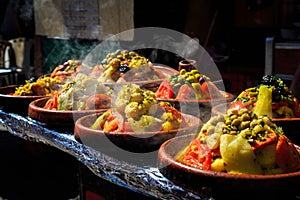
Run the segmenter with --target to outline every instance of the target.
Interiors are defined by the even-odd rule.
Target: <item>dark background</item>
[[[198,40],[200,44],[208,51],[216,63],[224,80],[227,80],[227,89],[231,92],[237,93],[244,89],[247,85],[255,84],[264,74],[265,61],[265,43],[266,37],[275,36],[279,40],[290,40],[298,42],[299,27],[294,24],[300,21],[300,2],[296,0],[185,0],[158,0],[144,1],[134,0],[134,23],[136,28],[143,27],[162,27],[178,31]],[[70,59],[82,59],[99,41],[71,39],[67,40],[48,38],[35,35],[34,26],[33,0],[2,0],[0,7],[1,36],[4,40],[23,36],[27,38],[39,39],[39,45],[36,49],[35,54],[31,59],[31,65],[35,67],[35,71],[36,75],[49,72],[57,66]],[[169,58],[168,65],[177,68],[177,56],[173,60]],[[163,52],[156,58],[163,60],[168,52]],[[292,32],[293,38],[282,34]],[[300,61],[294,56],[296,65]],[[7,16],[10,22],[10,26],[7,25]]]

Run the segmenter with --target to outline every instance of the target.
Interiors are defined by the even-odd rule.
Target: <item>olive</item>
[[[119,68],[118,69],[119,72],[126,72],[130,69],[128,65],[126,64],[121,64]]]
[[[199,83],[202,85],[205,81],[206,83],[206,80],[202,75],[199,79]]]

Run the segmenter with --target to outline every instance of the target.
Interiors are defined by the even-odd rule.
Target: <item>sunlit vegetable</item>
[[[141,89],[138,85],[134,84],[126,84],[121,87],[119,92],[117,94],[117,98],[115,102],[115,108],[108,114],[112,116],[106,117],[107,112],[98,118],[92,126],[92,128],[106,131],[110,131],[123,132],[127,130],[137,132],[167,131],[177,129],[182,125],[186,127],[187,123],[178,110],[173,107],[168,103],[164,102],[158,102],[154,92],[147,90]],[[98,126],[98,124],[102,124],[103,126]]]
[[[196,68],[191,71],[186,71],[185,69],[181,69],[179,74],[170,76],[168,79],[162,82],[156,93],[156,97],[164,99],[170,99],[170,98],[182,100],[197,100],[226,97],[224,95],[218,88],[210,79],[210,78],[200,73]]]
[[[300,153],[293,144],[284,134],[283,130],[275,124],[272,121],[266,114],[269,111],[263,108],[256,108],[260,110],[255,113],[245,108],[239,109],[229,109],[224,116],[218,115],[214,116],[203,126],[198,135],[190,144],[177,154],[176,160],[184,164],[196,168],[236,174],[273,174],[294,172],[300,170]],[[258,101],[262,100],[258,97]]]
[[[261,97],[259,102],[261,105],[257,107],[255,112],[259,112],[263,109],[268,109],[268,112],[264,111],[268,116],[272,116],[272,118],[287,118],[300,117],[300,109],[298,99],[294,95],[288,88],[284,82],[280,78],[273,76],[267,75],[262,78],[261,83],[256,87],[248,88],[241,92],[233,102],[231,103],[229,108],[246,108],[250,110],[256,105],[260,95]]]

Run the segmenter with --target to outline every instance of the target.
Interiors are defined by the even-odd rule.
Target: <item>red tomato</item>
[[[189,99],[190,94],[193,92],[194,92],[193,88],[186,84],[182,85],[179,89],[178,94],[177,93],[176,99],[185,100],[185,99]]]
[[[228,109],[241,110],[239,109],[245,108],[245,106],[241,100],[237,100],[233,102],[232,102],[229,107]]]
[[[276,146],[276,161],[279,167],[285,172],[294,172],[300,169],[300,155],[296,148],[286,137],[280,136],[278,142]]]
[[[114,131],[118,129],[118,121],[114,115],[110,115],[105,122],[103,128],[104,131]]]
[[[208,80],[204,82],[201,85],[201,89],[202,95],[203,97],[208,99],[213,98],[223,97],[222,96],[222,94],[216,85],[211,81]]]
[[[206,81],[202,83],[201,86],[201,91],[203,96],[209,96],[209,91],[208,84]]]
[[[168,99],[172,98],[173,94],[174,93],[171,85],[169,81],[167,80],[163,80],[158,89],[156,92],[156,96],[157,98]]]
[[[191,144],[184,155],[183,160],[184,163],[190,166],[201,169],[209,170],[211,169],[212,159],[212,153],[211,151],[206,144],[200,143],[202,142],[198,139],[195,139]]]
[[[270,133],[269,133],[264,141],[255,141],[252,147],[254,151],[255,150],[259,148],[261,148],[267,145],[276,141],[277,137],[276,133],[272,132]]]

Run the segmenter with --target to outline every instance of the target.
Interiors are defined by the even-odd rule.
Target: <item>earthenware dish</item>
[[[261,197],[269,198],[280,197],[276,195],[283,195],[287,198],[291,197],[295,197],[300,194],[298,189],[300,182],[300,171],[291,173],[271,175],[257,175],[235,174],[230,174],[223,172],[217,172],[206,170],[202,170],[188,166],[176,161],[174,157],[196,137],[196,134],[191,134],[173,138],[163,143],[158,152],[158,167],[161,173],[166,177],[176,183],[193,191],[201,193],[205,192],[209,192],[217,198],[225,199],[231,199],[235,198],[244,199],[249,199],[249,197],[257,197],[261,199]]]
[[[108,139],[113,143],[119,147],[125,150],[133,152],[150,152],[158,149],[163,142],[178,135],[183,135],[191,133],[196,132],[201,128],[203,124],[201,120],[191,115],[182,114],[185,119],[189,125],[185,127],[180,127],[179,129],[167,131],[149,132],[108,132],[101,130],[96,130],[89,128],[95,121],[98,115],[96,114],[91,114],[81,118],[76,121],[74,130],[75,138],[76,139],[84,143],[91,143],[91,142],[101,148],[101,147],[106,146],[101,143],[106,141]],[[98,143],[94,142],[98,140]]]
[[[46,96],[14,96],[13,93],[14,93],[16,88],[20,86],[21,85],[10,85],[8,86],[0,87],[0,109],[1,109],[6,112],[10,113],[14,113],[19,114],[23,116],[26,116],[28,112],[28,107],[31,102],[37,99],[43,98]]]
[[[235,96],[232,94],[227,92],[223,92],[224,96],[223,98],[206,99],[200,100],[188,100],[168,99],[164,99],[158,98],[159,101],[169,102],[170,103],[177,109],[183,113],[190,114],[195,116],[199,118],[204,122],[208,121],[210,119],[211,115],[211,110],[214,105],[216,105],[227,102],[231,101]]]
[[[43,97],[45,98],[38,99],[31,102],[28,107],[28,116],[33,119],[46,125],[51,126],[62,127],[69,126],[73,127],[76,121],[81,117],[90,114],[97,113],[101,113],[105,112],[108,108],[99,109],[95,110],[66,110],[68,111],[60,110],[51,110],[43,108],[46,103],[50,98],[51,97]]]
[[[275,118],[271,119],[277,124],[275,125],[282,127],[282,128],[287,136],[295,143],[298,145],[300,145],[300,118]],[[220,104],[213,107],[212,110],[212,115],[215,115],[221,113],[225,113],[229,106],[231,102],[227,102],[227,103]]]

